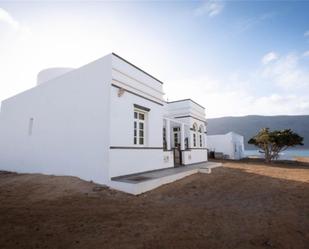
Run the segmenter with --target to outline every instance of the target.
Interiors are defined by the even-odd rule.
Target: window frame
[[[177,145],[180,144],[181,140],[180,142],[181,139],[180,138],[181,134],[180,133],[181,128],[177,126],[175,128],[174,126],[172,130],[173,130],[172,134],[173,132],[173,144],[171,144],[175,147],[173,148],[177,148]]]
[[[199,147],[202,148],[203,146],[203,133],[204,129],[203,125],[200,125],[198,130],[199,136]]]
[[[133,145],[138,147],[142,147],[146,146],[147,142],[146,136],[147,126],[147,112],[143,110],[136,108],[134,108],[133,115]],[[140,131],[143,131],[143,135],[142,137]],[[142,119],[140,118],[141,116],[142,114],[144,118]],[[139,143],[142,141],[139,139],[143,139],[143,143]],[[142,129],[140,128],[141,126],[142,123]],[[137,114],[135,118],[135,113]]]
[[[193,136],[193,147],[197,147],[196,144],[196,133],[194,131]]]
[[[195,148],[199,146],[197,146],[198,132],[198,125],[195,123],[194,122],[192,127],[193,133],[193,137],[192,135],[193,139],[193,147]]]

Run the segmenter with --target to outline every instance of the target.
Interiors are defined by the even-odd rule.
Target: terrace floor
[[[204,163],[199,163],[171,168],[162,169],[149,171],[130,175],[116,177],[112,178],[112,181],[120,182],[124,183],[133,184],[138,184],[141,186],[146,186],[147,182],[157,182],[153,186],[157,187],[164,184],[178,180],[182,178],[199,172],[204,173],[211,173],[211,169],[218,167],[222,165],[221,163],[213,162],[202,162]],[[144,192],[146,191],[141,191]]]

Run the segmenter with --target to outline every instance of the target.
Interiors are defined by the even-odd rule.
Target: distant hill
[[[295,116],[266,116],[248,115],[250,116],[236,117],[227,117],[208,119],[207,122],[208,122],[207,131],[208,135],[223,134],[228,132],[233,131],[242,135],[245,137],[245,145],[246,149],[254,149],[257,148],[247,143],[249,139],[253,136],[262,128],[267,127],[272,130],[277,129],[281,130],[282,129],[290,128],[304,138],[304,143],[305,145],[300,148],[309,148],[309,115]]]

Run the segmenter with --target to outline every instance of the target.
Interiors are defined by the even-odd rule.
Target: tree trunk
[[[267,145],[266,145],[264,149],[265,153],[265,161],[266,163],[270,163],[272,158],[271,157],[271,153]]]

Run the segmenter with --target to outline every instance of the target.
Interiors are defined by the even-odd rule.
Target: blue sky
[[[150,2],[91,2],[87,1],[45,2],[0,2],[0,100],[34,86],[37,72],[44,68],[58,66],[78,67],[113,51],[165,82],[164,87],[167,99],[191,98],[205,106],[207,117],[234,116],[253,114],[269,115],[294,114],[309,114],[309,1],[192,1]]]

